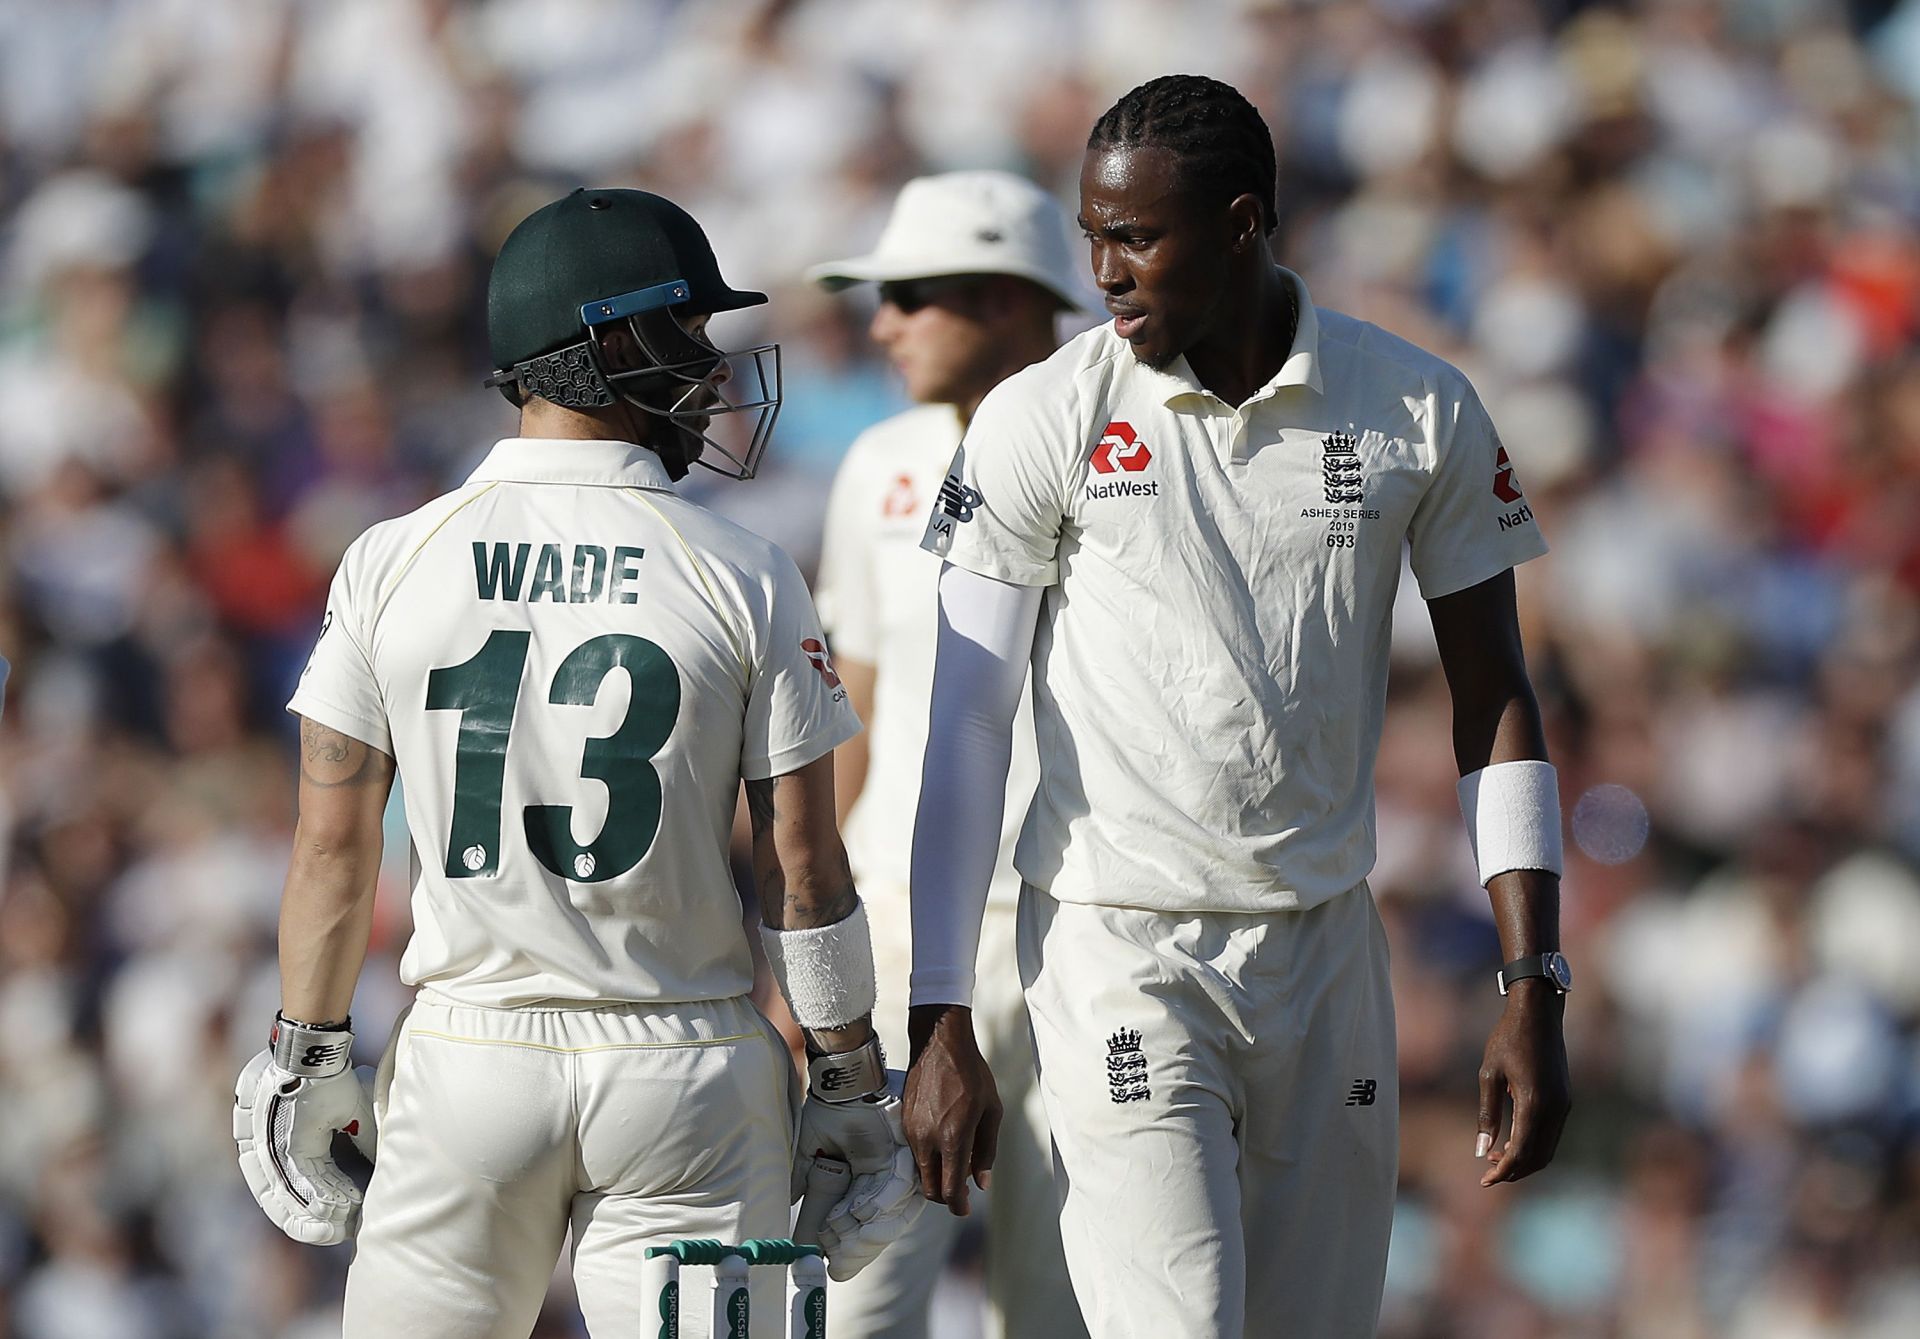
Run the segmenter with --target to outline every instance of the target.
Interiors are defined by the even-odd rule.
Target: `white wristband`
[[[1561,817],[1555,768],[1543,760],[1523,760],[1492,764],[1460,779],[1458,790],[1469,842],[1474,852],[1482,886],[1501,873],[1517,870],[1540,870],[1559,875],[1563,868]]]
[[[876,978],[865,906],[857,901],[852,913],[840,921],[827,926],[781,931],[762,925],[760,932],[771,970],[796,1022],[805,1029],[838,1029],[872,1013],[876,998]]]

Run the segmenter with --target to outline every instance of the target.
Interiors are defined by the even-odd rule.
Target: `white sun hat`
[[[1052,196],[1027,179],[1000,170],[955,171],[913,179],[902,187],[877,245],[866,255],[817,265],[807,270],[807,278],[833,291],[861,282],[879,282],[975,274],[1011,275],[1035,282],[1073,310],[1087,310],[1090,300],[1064,211]]]

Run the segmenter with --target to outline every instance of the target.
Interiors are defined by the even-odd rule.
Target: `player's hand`
[[[909,1029],[913,1058],[907,1075],[905,1125],[927,1199],[944,1204],[958,1217],[969,1214],[968,1177],[985,1190],[996,1155],[1002,1108],[993,1077],[975,1042],[969,1008],[951,1005],[929,1005],[910,1009]]]
[[[362,1193],[333,1161],[331,1146],[335,1133],[345,1133],[370,1161],[375,1155],[377,1140],[372,1099],[372,1070],[349,1068],[325,1077],[304,1077],[276,1066],[270,1050],[263,1050],[251,1059],[236,1082],[233,1127],[240,1167],[252,1194],[270,1219],[295,1241],[330,1246],[350,1239],[357,1229]]]
[[[791,1187],[792,1197],[801,1201],[795,1240],[819,1245],[827,1260],[829,1277],[840,1283],[854,1276],[911,1227],[925,1207],[903,1130],[901,1097],[904,1075],[892,1069],[885,1092],[850,1102],[828,1102],[810,1093],[802,1109]]]
[[[1537,978],[1516,983],[1506,996],[1505,1009],[1489,1040],[1478,1076],[1479,1102],[1476,1155],[1490,1164],[1480,1182],[1484,1186],[1520,1179],[1544,1168],[1553,1158],[1571,1107],[1570,1077],[1562,1029],[1564,999]],[[1500,1138],[1503,1113],[1511,1111],[1506,1140]]]

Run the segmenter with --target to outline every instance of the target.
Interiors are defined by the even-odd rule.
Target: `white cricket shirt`
[[[962,437],[960,420],[951,405],[916,406],[874,426],[855,439],[837,473],[826,518],[816,598],[835,656],[876,667],[866,779],[843,832],[851,863],[860,885],[905,890],[909,885],[911,848],[927,735],[938,626],[938,583],[942,562],[920,548],[926,517]],[[1011,858],[1037,779],[1030,693],[1016,718],[1001,847],[990,896],[1009,905],[1017,901],[1019,881]]]
[[[288,709],[386,751],[397,760],[414,854],[413,935],[400,965],[403,979],[465,1003],[508,1008],[543,1001],[684,1001],[728,998],[750,990],[754,970],[726,851],[740,781],[786,774],[825,754],[860,728],[827,656],[810,597],[794,563],[773,544],[676,496],[657,456],[629,443],[513,439],[499,442],[462,488],[363,534],[342,558],[314,654]]]
[[[928,523],[924,545],[959,566],[995,579],[1047,588],[1034,649],[1035,713],[1042,778],[1015,854],[1021,875],[1059,900],[1177,911],[1306,909],[1360,883],[1375,861],[1372,773],[1384,715],[1390,620],[1404,543],[1425,598],[1461,591],[1546,550],[1494,428],[1465,376],[1441,360],[1365,322],[1314,307],[1300,278],[1284,270],[1302,311],[1293,346],[1279,373],[1240,407],[1203,390],[1182,357],[1162,371],[1141,364],[1108,324],[1085,333],[993,390],[978,410]]]

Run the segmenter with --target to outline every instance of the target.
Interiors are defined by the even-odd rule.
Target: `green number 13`
[[[579,775],[601,781],[608,789],[608,815],[598,836],[583,845],[572,838],[572,805],[526,805],[522,816],[528,849],[553,874],[579,882],[600,882],[628,872],[647,854],[659,829],[662,801],[661,780],[651,761],[670,736],[678,713],[681,690],[677,670],[661,647],[636,636],[606,633],[570,651],[556,671],[548,696],[552,704],[592,706],[607,675],[616,667],[627,670],[632,688],[626,715],[612,735],[587,740]],[[454,782],[454,805],[444,868],[449,878],[487,877],[499,871],[506,747],[514,723],[530,633],[496,629],[476,655],[460,665],[436,669],[428,675],[426,710],[459,710]]]

